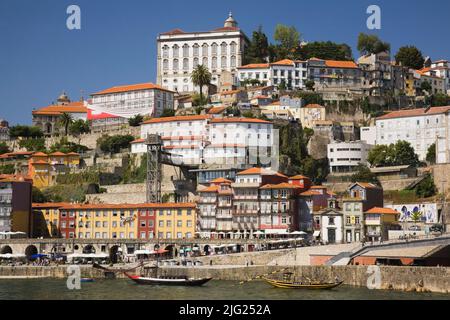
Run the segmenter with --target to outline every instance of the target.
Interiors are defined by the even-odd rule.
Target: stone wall
[[[296,277],[307,277],[313,279],[320,279],[326,281],[334,281],[336,276],[343,281],[345,285],[361,287],[367,287],[368,283],[372,284],[371,280],[375,269],[380,270],[380,285],[375,286],[374,289],[395,290],[444,293],[450,293],[450,268],[438,267],[396,267],[388,266],[376,267],[372,266],[368,267],[364,266],[299,266],[295,267],[289,267],[288,271],[293,272]],[[283,266],[260,266],[238,267],[208,267],[201,267],[188,268],[180,267],[163,267],[163,274],[170,275],[182,275],[186,274],[193,277],[211,277],[215,279],[226,280],[243,281],[254,279],[259,276],[267,275],[273,272],[279,272],[283,270]]]

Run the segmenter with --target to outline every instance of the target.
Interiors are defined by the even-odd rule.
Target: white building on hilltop
[[[158,134],[163,142],[163,149],[172,155],[172,161],[183,164],[196,166],[201,164],[230,165],[236,167],[247,164],[257,164],[268,165],[273,164],[274,143],[278,141],[271,122],[258,119],[246,118],[215,118],[209,115],[200,115],[196,116],[179,116],[150,119],[141,125],[141,139],[132,142],[132,153],[145,153],[145,138],[151,134]]]
[[[376,119],[376,130],[377,134],[376,143],[379,145],[388,145],[403,140],[409,142],[415,151],[421,161],[425,161],[428,150],[432,144],[437,143],[436,158],[437,163],[450,163],[450,105],[443,107],[437,107],[395,111],[385,115]]]
[[[93,128],[102,128],[127,123],[129,119],[139,114],[143,116],[158,117],[161,115],[164,109],[174,109],[174,96],[173,92],[151,83],[138,84],[112,87],[93,94],[88,106],[88,120],[90,120]]]
[[[245,34],[239,28],[231,13],[230,14],[223,27],[204,32],[187,32],[177,29],[159,35],[157,39],[157,50],[158,54],[157,71],[157,83],[165,88],[178,92],[191,92],[199,90],[193,84],[190,77],[193,70],[200,64],[207,66],[212,75],[212,84],[217,86],[221,83],[220,78],[230,74],[234,80],[237,75],[237,68],[242,65],[243,55],[249,41]]]

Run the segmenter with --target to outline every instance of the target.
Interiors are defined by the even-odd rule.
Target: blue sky
[[[446,0],[412,1],[402,0],[381,1],[369,0],[323,0],[317,1],[289,0],[231,0],[223,1],[201,0],[173,0],[159,1],[129,0],[125,1],[111,0],[0,0],[0,118],[4,118],[13,123],[31,124],[31,109],[49,105],[64,89],[73,100],[79,100],[82,91],[85,96],[102,89],[116,85],[155,81],[156,75],[156,38],[159,33],[178,28],[188,31],[203,31],[222,26],[230,9],[248,37],[260,24],[271,39],[276,24],[294,25],[302,34],[305,41],[328,40],[347,43],[352,46],[356,58],[358,54],[355,47],[359,31],[377,33],[382,39],[391,43],[394,53],[402,45],[415,45],[434,59],[450,59],[450,40],[448,42],[450,2]],[[373,3],[382,8],[382,30],[372,32],[366,29],[366,8]],[[66,27],[66,9],[72,3],[81,7],[82,30],[69,31]]]

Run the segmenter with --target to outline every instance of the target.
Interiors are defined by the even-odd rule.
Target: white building
[[[262,85],[272,86],[277,86],[284,82],[287,89],[303,89],[307,80],[307,63],[304,61],[295,61],[287,59],[272,63],[249,64],[238,68],[239,72],[239,81],[252,80],[259,80]]]
[[[180,163],[194,165],[205,164],[229,165],[238,166],[242,164],[257,164],[258,159],[263,164],[269,164],[272,160],[272,148],[278,137],[274,137],[273,126],[271,122],[258,119],[244,118],[219,118],[208,115],[199,115],[197,116],[182,116],[150,119],[141,125],[141,140],[135,141],[132,145],[132,153],[138,153],[145,152],[144,139],[150,134],[160,135],[163,142],[164,150],[172,154],[172,160]]]
[[[369,127],[361,127],[360,130],[360,139],[370,145],[376,145],[376,126],[371,126]]]
[[[237,75],[237,67],[242,66],[242,60],[245,49],[249,41],[245,34],[237,27],[237,23],[230,12],[229,18],[225,22],[224,27],[205,32],[187,32],[177,29],[159,35],[157,39],[158,60],[157,65],[157,83],[165,88],[178,92],[189,92],[198,91],[198,88],[194,87],[190,77],[193,70],[200,64],[207,66],[212,75],[212,84],[219,86],[222,73],[231,73],[233,80]]]
[[[112,87],[93,94],[88,106],[88,118],[92,123],[92,127],[107,127],[112,125],[125,123],[131,118],[139,114],[143,116],[158,117],[161,115],[164,109],[174,109],[174,96],[173,92],[151,83],[138,84]]]
[[[373,146],[368,144],[363,141],[358,141],[342,142],[336,141],[331,143],[327,145],[329,163],[330,165],[330,172],[335,173],[352,172],[360,164],[367,164],[367,157],[370,150]]]
[[[427,68],[424,68],[420,71],[425,74],[438,77],[445,80],[445,86],[447,94],[450,94],[450,71],[449,62],[446,60],[440,60],[431,63],[431,67]]]
[[[437,107],[395,111],[385,115],[376,119],[377,136],[376,141],[378,145],[388,145],[396,142],[402,140],[409,142],[415,151],[421,161],[425,161],[429,147],[434,143],[438,142],[436,157],[437,163],[450,163],[450,106],[445,107]]]

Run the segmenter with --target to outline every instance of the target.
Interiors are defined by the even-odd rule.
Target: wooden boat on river
[[[278,288],[291,289],[314,289],[327,290],[335,288],[341,285],[344,281],[327,282],[313,281],[309,279],[307,280],[296,281],[292,276],[292,272],[283,274],[283,279],[263,278],[266,282],[273,286]]]
[[[129,275],[128,273],[124,273],[127,277],[136,283],[142,285],[156,285],[179,286],[201,286],[209,281],[213,278],[189,278],[184,276],[178,277],[158,276],[160,277],[145,277],[134,275]]]

